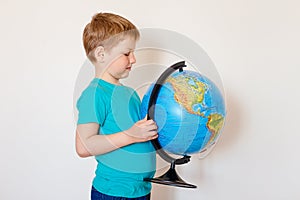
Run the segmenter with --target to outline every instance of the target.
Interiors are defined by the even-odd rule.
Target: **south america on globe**
[[[219,136],[224,125],[225,117],[225,103],[222,94],[216,85],[211,80],[195,71],[185,70],[172,73],[164,82],[160,90],[156,100],[154,115],[154,120],[158,127],[158,141],[163,149],[171,153],[179,155],[185,155],[199,152],[215,142]],[[141,106],[141,113],[142,117],[145,117],[148,111],[149,100],[154,85],[151,85],[143,98]]]

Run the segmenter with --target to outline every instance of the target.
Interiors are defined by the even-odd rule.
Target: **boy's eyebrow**
[[[126,48],[126,51],[134,51],[134,49],[130,48]]]

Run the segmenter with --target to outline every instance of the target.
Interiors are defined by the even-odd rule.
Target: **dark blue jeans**
[[[150,192],[148,195],[141,197],[135,198],[131,198],[119,197],[111,196],[103,194],[95,189],[96,188],[92,187],[91,194],[91,200],[150,200]]]

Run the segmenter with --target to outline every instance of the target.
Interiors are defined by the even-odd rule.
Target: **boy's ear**
[[[94,53],[95,59],[96,57],[96,62],[98,62],[103,63],[104,61],[104,57],[105,51],[103,46],[99,46],[95,49]]]

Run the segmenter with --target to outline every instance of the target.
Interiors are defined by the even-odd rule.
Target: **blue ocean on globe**
[[[224,125],[225,117],[225,106],[224,99],[219,89],[211,80],[195,71],[184,70],[172,73],[165,81],[160,90],[156,101],[153,120],[157,123],[159,136],[158,141],[162,148],[168,152],[179,155],[185,155],[199,152],[209,145],[214,143],[219,136]],[[152,84],[144,96],[141,105],[141,117],[144,118],[148,111],[149,100],[154,84]]]

